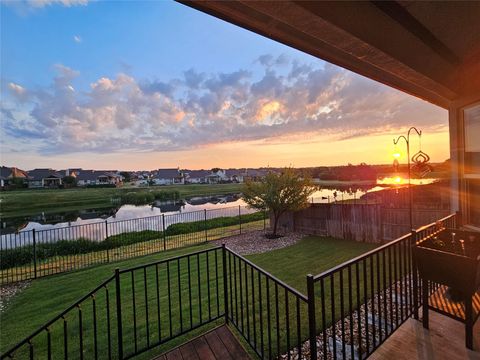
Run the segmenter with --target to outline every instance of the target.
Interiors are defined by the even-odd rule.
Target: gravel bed
[[[387,306],[386,310],[384,307],[384,293],[377,294],[365,304],[360,305],[361,331],[361,358],[366,358],[366,353],[368,348],[373,349],[373,339],[375,336],[377,345],[383,339],[385,339],[392,330],[390,321],[402,323],[400,317],[402,312],[405,317],[408,311],[405,297],[402,299],[403,292],[399,281],[393,286],[395,290],[389,288],[385,291]],[[352,318],[348,314],[343,320],[343,326],[345,330],[345,357],[347,360],[360,359],[359,352],[358,309],[352,313]],[[336,337],[336,345],[337,358],[342,358],[342,319],[335,324],[335,338],[333,335],[333,326],[326,329],[325,332],[327,340],[327,353],[324,358],[323,334],[318,335],[316,339],[317,345],[317,355],[319,359],[334,359],[333,352],[333,342]],[[301,345],[301,356],[299,356],[297,348],[291,349],[288,353],[280,355],[278,359],[306,360],[310,358],[310,345],[308,340]],[[354,353],[352,359],[351,352],[351,346],[352,340],[350,332],[350,320],[353,320],[353,337]],[[378,299],[380,299],[381,307],[380,316],[381,314],[380,329],[378,317],[379,313],[378,304]],[[369,347],[367,348],[366,339],[367,331],[369,339]],[[385,317],[388,319],[387,324],[387,332],[385,328]],[[368,319],[368,326],[366,330],[365,326],[365,320]],[[373,322],[372,314],[375,314],[375,322]],[[399,319],[395,318],[398,312]]]
[[[259,231],[253,231],[242,234],[229,237],[214,241],[215,244],[219,245],[224,244],[232,250],[240,254],[245,255],[262,253],[290,246],[296,243],[306,235],[294,232],[288,233],[279,238],[273,239],[269,239],[265,237],[265,232],[261,230]]]
[[[30,283],[30,281],[22,281],[24,282],[20,282],[2,286],[0,288],[0,313],[2,313],[6,308],[8,304],[16,294],[28,287]]]

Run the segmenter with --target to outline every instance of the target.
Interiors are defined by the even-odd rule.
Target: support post
[[[34,277],[36,280],[37,276],[37,259],[36,242],[36,230],[34,229],[32,229],[33,243],[33,252],[34,270]]]
[[[162,214],[162,230],[163,240],[163,244],[164,252],[166,249],[166,237],[165,220],[165,216],[166,215]]]
[[[413,290],[413,311],[414,319],[419,320],[419,289],[417,269],[416,262],[413,253],[414,248],[416,245],[417,238],[417,234],[416,230],[412,229],[411,231],[410,246],[410,254],[412,262],[412,284]]]
[[[239,204],[238,208],[239,224],[239,232],[241,235],[242,231],[241,215],[241,207]]]
[[[228,295],[227,272],[227,268],[226,264],[227,260],[226,252],[227,252],[225,244],[222,244],[222,257],[223,265],[222,263],[223,271],[223,277],[224,297],[224,304],[225,318],[225,322],[227,325],[229,320],[228,317],[228,310],[229,312],[228,303]]]
[[[317,358],[316,330],[316,323],[315,306],[314,283],[314,279],[312,274],[307,274],[307,286],[308,308],[309,334],[310,356],[311,360],[316,360]]]
[[[473,294],[469,294],[465,296],[464,305],[465,303],[465,317],[466,315],[465,324],[465,339],[466,347],[471,350],[473,350],[473,324],[474,326],[473,313],[472,300]]]
[[[122,319],[121,300],[120,273],[119,268],[116,268],[115,271],[116,294],[116,314],[117,318],[118,352],[118,356],[120,360],[124,359],[123,358],[123,338]]]
[[[428,281],[425,279],[421,279],[422,287],[422,318],[423,326],[425,329],[429,329],[429,311],[428,300],[429,296]]]

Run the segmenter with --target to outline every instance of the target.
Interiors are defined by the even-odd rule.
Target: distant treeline
[[[396,172],[408,172],[407,164],[400,164],[399,169],[394,169],[393,165],[369,165],[365,163],[361,163],[357,165],[349,164],[345,166],[316,167],[302,168],[297,169],[301,174],[310,176],[310,177],[322,180],[351,181],[359,180],[358,181],[376,180],[380,176],[384,176]],[[450,160],[447,160],[442,163],[432,163],[432,174],[436,177],[448,177],[450,170]],[[415,173],[411,175],[415,178]]]

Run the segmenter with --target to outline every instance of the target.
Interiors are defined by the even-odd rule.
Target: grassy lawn
[[[0,216],[4,218],[34,215],[39,214],[43,212],[48,213],[71,211],[95,208],[105,208],[112,207],[112,198],[118,198],[120,194],[127,192],[134,192],[155,190],[178,191],[182,198],[191,196],[204,195],[211,195],[240,192],[241,184],[197,184],[195,185],[183,185],[155,186],[147,188],[132,188],[128,187],[120,188],[85,188],[63,189],[49,189],[6,191],[0,194],[1,205]]]
[[[133,351],[135,334],[137,335],[139,349],[149,341],[153,343],[160,329],[168,334],[168,314],[170,310],[173,321],[174,333],[181,324],[199,323],[199,317],[224,312],[222,301],[218,304],[206,301],[208,294],[212,293],[212,299],[218,293],[221,300],[223,295],[223,278],[217,283],[214,275],[217,269],[221,275],[221,265],[215,261],[212,252],[207,259],[204,255],[190,259],[185,258],[173,264],[168,268],[162,267],[155,273],[155,267],[151,267],[146,270],[141,269],[123,274],[121,279],[122,295],[122,311],[124,322],[124,336],[127,352]],[[208,244],[157,254],[100,266],[76,272],[37,280],[15,298],[1,316],[2,329],[1,334],[1,352],[10,346],[30,333],[111,275],[115,267],[124,268],[208,248]],[[306,293],[306,274],[311,273],[316,274],[373,248],[375,245],[334,239],[315,237],[307,237],[295,245],[266,253],[248,256],[247,258],[301,292]],[[242,279],[239,275],[239,279],[235,278],[233,285],[245,286],[239,297],[245,302],[239,310],[250,308],[250,320],[260,326],[259,296],[253,301],[252,296],[245,293],[248,284],[257,295],[260,289],[264,292],[262,313],[264,320],[267,313],[265,291],[267,285],[265,278],[251,282],[249,276]],[[182,342],[194,334],[203,331],[200,329],[171,341],[152,352],[144,354],[145,358]],[[84,324],[92,332],[91,302],[83,308]],[[306,307],[302,304],[301,317],[302,339],[307,335]],[[104,325],[98,324],[99,344],[106,344],[106,333]],[[278,317],[279,338],[285,339],[285,319]],[[52,328],[52,332],[62,343],[62,322]],[[155,280],[160,279],[161,288],[159,302],[155,303]],[[104,304],[106,299],[103,290],[95,297],[98,303]],[[172,293],[168,296],[164,287],[168,278],[172,283]],[[280,297],[279,310],[282,315],[285,309],[284,297]],[[249,274],[245,265],[238,265],[240,274]],[[154,319],[162,315],[161,326],[157,329]],[[79,327],[76,317],[69,320],[70,326]],[[101,324],[105,323],[104,313],[98,314]],[[110,310],[114,312],[114,299],[110,299]],[[275,289],[270,281],[270,299]],[[144,314],[149,309],[149,323]],[[187,268],[191,266],[192,270],[190,279]],[[296,326],[291,314],[291,327]],[[240,324],[237,307],[235,316]],[[161,311],[157,310],[156,304],[161,304]],[[196,310],[192,313],[187,310],[192,307]],[[69,351],[76,351],[70,344]],[[276,340],[274,330],[272,341]],[[258,311],[253,312],[253,305]],[[134,322],[138,327],[131,327]],[[284,351],[284,344],[279,351]]]

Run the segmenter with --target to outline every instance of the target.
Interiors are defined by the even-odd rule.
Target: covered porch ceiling
[[[362,2],[350,1],[251,1],[243,0],[221,1],[199,1],[179,0],[181,3],[295,48],[445,108],[449,107],[456,100],[480,93],[480,2],[391,1],[366,1]]]

